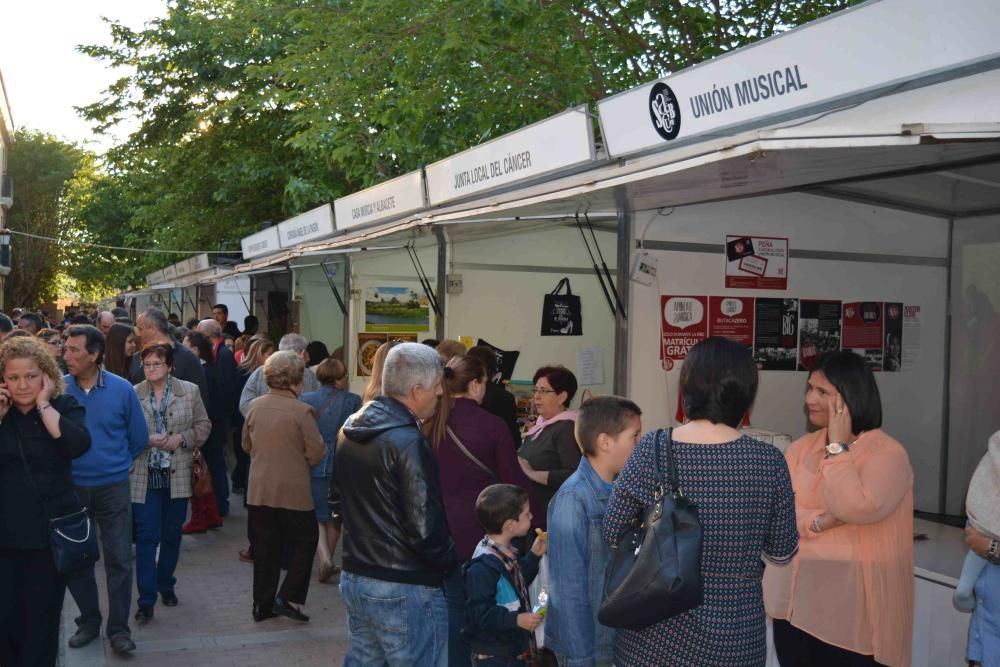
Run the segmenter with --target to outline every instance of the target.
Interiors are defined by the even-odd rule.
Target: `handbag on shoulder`
[[[50,549],[58,573],[64,575],[98,562],[100,557],[96,531],[93,525],[93,520],[85,506],[74,513],[60,517],[50,518],[48,532]],[[37,496],[44,507],[46,504],[37,486],[26,458],[20,436],[14,431],[21,459]],[[46,506],[46,513],[51,514]]]
[[[642,521],[635,524],[613,548],[606,572],[603,600],[597,619],[605,626],[639,630],[699,606],[703,601],[703,584],[701,571],[702,531],[697,506],[685,496],[679,485],[673,455],[672,429],[657,431],[654,450],[656,486],[653,502],[644,509]],[[669,472],[669,485],[660,463],[660,450],[664,432],[666,436],[667,465]]]

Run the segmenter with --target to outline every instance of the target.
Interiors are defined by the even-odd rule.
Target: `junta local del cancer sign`
[[[672,370],[675,362],[685,359],[689,350],[708,336],[708,325],[707,312],[708,298],[704,296],[681,296],[661,295],[661,336],[660,357],[663,370]]]

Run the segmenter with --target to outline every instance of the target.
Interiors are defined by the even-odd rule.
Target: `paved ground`
[[[130,619],[136,652],[125,659],[115,655],[105,639],[78,650],[68,648],[65,641],[75,630],[76,606],[68,592],[64,609],[61,664],[67,667],[90,667],[119,666],[130,663],[147,667],[192,667],[321,666],[340,665],[346,652],[346,617],[337,586],[317,583],[314,575],[307,604],[302,609],[313,618],[305,625],[281,617],[254,624],[251,614],[252,565],[239,561],[235,554],[246,545],[246,513],[239,496],[233,496],[232,514],[221,529],[204,534],[184,537],[177,573],[179,606],[169,609],[157,603],[154,621],[140,628]],[[102,599],[102,610],[107,611],[103,567],[97,564],[98,584]],[[132,615],[135,611],[136,594],[133,586]]]

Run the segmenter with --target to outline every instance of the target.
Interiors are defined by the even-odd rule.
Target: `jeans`
[[[448,621],[447,606],[442,589],[384,581],[345,572],[341,576],[340,590],[348,613],[348,647],[343,667],[408,667],[414,665],[425,667],[447,667]]]
[[[466,667],[470,665],[470,647],[461,634],[465,622],[466,592],[461,563],[453,573],[444,580],[444,591],[448,609],[448,667]]]
[[[109,639],[120,635],[130,636],[128,621],[130,608],[132,577],[131,544],[132,518],[129,479],[111,484],[93,487],[76,487],[76,492],[82,504],[88,508],[98,524],[102,547],[102,555],[107,581],[109,608],[105,634]],[[67,586],[82,613],[76,620],[78,627],[99,631],[102,622],[94,566],[90,565],[67,575]]]
[[[229,515],[229,479],[225,461],[224,446],[224,432],[214,428],[209,438],[204,444],[201,450],[212,480],[213,490],[216,498],[219,514],[224,517]]]
[[[182,535],[181,530],[187,514],[188,498],[170,498],[170,487],[162,489],[148,489],[145,503],[132,505],[136,529],[136,578],[139,595],[138,607],[154,607],[158,592],[173,592],[177,580],[173,577],[178,561]],[[159,548],[159,557],[157,560],[157,548]]]

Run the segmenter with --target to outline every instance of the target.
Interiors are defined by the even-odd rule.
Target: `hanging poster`
[[[379,347],[386,342],[387,338],[386,334],[374,334],[358,333],[357,371],[357,375],[361,377],[367,377],[372,375],[372,367],[375,355]]]
[[[674,362],[684,360],[689,349],[708,336],[708,330],[706,313],[708,297],[704,296],[675,296],[661,295],[661,345],[660,354],[663,370],[671,370],[674,366]]]
[[[788,238],[746,236],[726,236],[726,262],[725,287],[740,289],[763,289],[786,290],[788,282]]]
[[[392,286],[368,287],[365,291],[364,331],[369,332],[421,332],[430,330],[430,307],[427,296],[414,287],[396,285]]]
[[[755,304],[754,356],[761,370],[778,370],[795,371],[797,356],[799,300],[792,298],[757,298]]]
[[[709,335],[725,337],[749,348],[753,348],[754,310],[754,297],[730,297],[710,296],[709,301]]]
[[[802,300],[800,304],[799,329],[799,350],[798,371],[809,371],[817,357],[825,353],[839,351],[841,346],[841,321],[842,305],[841,301]]]
[[[904,305],[903,314],[903,329],[902,340],[903,344],[902,361],[902,367],[904,371],[912,370],[918,362],[921,344],[921,305]]]
[[[843,304],[843,318],[842,349],[851,350],[865,358],[872,371],[882,371],[883,359],[884,336],[883,329],[883,304],[879,302],[853,302]]]
[[[896,302],[885,302],[884,307],[884,339],[883,370],[889,372],[897,372],[902,370],[903,311],[903,304]]]

